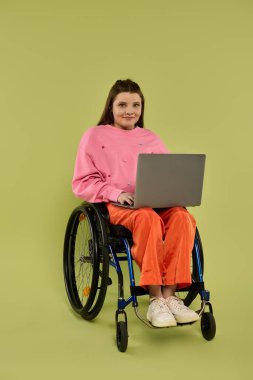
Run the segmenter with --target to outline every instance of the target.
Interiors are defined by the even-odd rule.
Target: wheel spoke
[[[84,319],[93,319],[100,311],[104,301],[108,282],[109,258],[104,258],[103,247],[98,255],[98,246],[104,247],[104,243],[99,241],[101,234],[101,226],[99,227],[98,219],[91,207],[84,204],[73,210],[68,223],[65,236],[64,249],[64,268],[65,284],[67,289],[67,293],[71,304],[75,311],[79,313]]]

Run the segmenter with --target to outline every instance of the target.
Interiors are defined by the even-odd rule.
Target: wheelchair
[[[137,297],[148,293],[144,288],[135,285],[133,262],[131,255],[132,236],[130,231],[120,225],[110,225],[107,208],[104,203],[92,203],[84,202],[74,209],[69,218],[65,234],[63,258],[64,281],[69,302],[76,313],[86,320],[93,320],[101,311],[105,298],[108,286],[113,283],[109,275],[109,266],[116,268],[118,283],[118,292],[117,309],[115,314],[116,328],[116,343],[120,352],[126,351],[128,344],[128,333],[127,316],[125,309],[131,302],[137,317],[149,327],[156,328],[139,313]],[[186,306],[190,305],[199,294],[201,301],[201,308],[197,311],[200,317],[201,331],[204,338],[209,341],[214,338],[216,331],[216,325],[210,300],[210,292],[205,289],[203,278],[204,260],[202,245],[198,229],[196,229],[195,239],[192,254],[191,272],[192,278],[192,283],[188,288],[177,289],[177,293],[183,301]],[[130,284],[130,296],[125,299],[123,274],[120,264],[121,260],[127,262]],[[207,306],[209,311],[205,311]]]

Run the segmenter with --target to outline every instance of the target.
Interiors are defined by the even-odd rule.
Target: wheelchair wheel
[[[108,283],[109,265],[109,257],[108,253],[101,242],[101,237],[97,229],[94,212],[90,207],[83,204],[75,209],[70,216],[67,226],[65,235],[63,264],[65,285],[68,297],[71,305],[76,312],[81,315],[84,319],[89,320],[94,319],[100,311],[103,305],[106,293]]]
[[[196,248],[195,244],[194,245],[192,255],[191,271],[192,273],[192,282],[199,282],[200,280],[198,269],[197,255]],[[185,305],[188,306],[192,303],[197,296],[198,295],[198,291],[191,291],[187,292],[184,292],[176,294],[183,300]],[[202,244],[199,232],[197,228],[196,229],[195,238],[195,242],[197,244],[199,256],[200,261],[202,270],[202,274],[203,276],[204,268],[204,260]]]
[[[216,325],[214,317],[212,313],[210,312],[205,312],[202,314],[201,321],[201,329],[203,337],[208,341],[213,339],[216,333]]]
[[[120,352],[125,352],[127,348],[128,342],[128,335],[127,326],[127,322],[122,321],[118,321],[116,325],[116,338],[117,346]]]

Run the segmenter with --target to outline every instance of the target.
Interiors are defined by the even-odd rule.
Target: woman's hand
[[[134,201],[134,195],[133,193],[123,192],[119,195],[119,196],[117,201],[121,204],[125,204],[126,203],[130,205],[132,205]]]

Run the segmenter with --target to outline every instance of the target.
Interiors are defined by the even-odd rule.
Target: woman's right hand
[[[126,203],[130,205],[132,205],[134,201],[134,195],[133,193],[123,192],[119,195],[117,202],[121,203],[119,204],[124,204]]]

